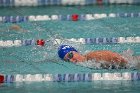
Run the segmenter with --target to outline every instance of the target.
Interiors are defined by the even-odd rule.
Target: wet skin
[[[74,51],[70,51],[72,52],[72,57],[70,57],[70,53],[67,53],[64,58],[64,60],[66,60],[74,63],[79,62],[85,62],[89,60],[96,60],[94,61],[99,62],[103,61],[107,64],[114,64],[114,63],[122,66],[127,64],[127,61],[119,54],[118,53],[106,50],[99,50],[101,51],[96,51],[90,52],[85,55],[81,55],[80,53]]]

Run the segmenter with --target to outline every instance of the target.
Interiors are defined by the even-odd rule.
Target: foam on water
[[[125,51],[123,51],[122,55],[128,62],[127,67],[130,68],[135,68],[140,69],[138,66],[140,62],[140,59],[136,56],[132,56],[134,55],[134,51],[130,49],[129,49]]]
[[[127,49],[129,50],[124,51],[122,54],[122,55],[128,62],[128,64],[124,67],[120,67],[119,64],[108,64],[106,65],[104,61],[100,61],[98,62],[95,60],[90,60],[85,62],[81,62],[77,63],[77,65],[81,65],[82,66],[91,68],[96,69],[105,69],[103,68],[108,69],[127,69],[125,68],[130,69],[140,69],[139,66],[140,62],[139,58],[134,57],[133,54],[133,50]]]

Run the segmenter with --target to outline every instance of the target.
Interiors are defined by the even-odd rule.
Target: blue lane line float
[[[22,40],[22,45],[24,46],[35,45],[35,41],[33,40]]]
[[[65,74],[64,73],[63,78],[64,83],[65,81],[69,82],[73,82],[74,80],[74,74]]]
[[[90,74],[81,74],[75,73],[77,74],[58,74],[54,75],[54,81],[57,82],[81,82],[88,81],[92,81],[92,75]]]
[[[85,14],[80,14],[82,15],[78,15],[81,17],[78,18],[82,21],[84,21],[86,18]]]
[[[2,18],[2,22],[5,23],[16,23],[27,22],[28,21],[28,17],[26,16],[3,16]]]
[[[85,41],[86,44],[96,44],[96,39],[95,38],[91,39],[93,38],[86,38]]]
[[[2,20],[3,20],[4,23],[9,23],[10,21],[10,16],[4,16]]]
[[[60,5],[61,4],[61,0],[51,0],[50,3],[50,5]]]
[[[61,0],[38,0],[38,5],[61,5]]]
[[[38,0],[38,6],[41,6],[45,5],[45,0]]]
[[[134,72],[131,74],[132,80],[140,80],[140,73],[138,72]]]
[[[59,15],[59,20],[66,21],[71,21],[71,15],[67,14],[69,15]]]
[[[58,74],[54,75],[53,81],[60,82],[63,80],[62,77],[62,75],[61,74]]]
[[[114,43],[112,44],[118,43],[118,38],[106,38],[106,43],[109,44]]]
[[[67,16],[66,14],[66,19],[63,21],[71,21],[71,15],[69,13]]]
[[[132,0],[133,2],[133,4],[139,4],[140,2],[140,0]]]
[[[10,18],[10,22],[13,23],[17,23],[19,21],[15,18],[17,17],[11,16]]]
[[[26,16],[18,16],[14,18],[16,19],[15,22],[18,23],[23,22],[27,22],[28,21],[28,17]]]
[[[133,17],[139,17],[140,16],[139,13],[133,13]]]
[[[139,13],[117,13],[117,15],[116,13],[117,17],[122,17],[123,18],[128,17],[135,18],[140,17]]]
[[[5,78],[5,83],[13,83],[14,81],[14,75],[6,75]]]
[[[40,6],[49,5],[49,4],[48,0],[37,0],[37,5]]]
[[[3,6],[3,0],[0,0],[0,7]]]
[[[117,72],[113,73],[107,72],[103,73],[78,73],[68,74],[70,73],[62,74],[53,74],[55,75],[49,74],[37,74],[31,75],[33,74],[19,75],[21,74],[13,75],[0,75],[0,83],[6,83],[21,82],[30,82],[28,81],[32,82],[30,81],[34,82],[39,81],[37,82],[46,81],[61,82],[90,82],[95,81],[110,80],[119,80],[136,81],[140,80],[140,72],[121,72],[123,73]]]
[[[96,38],[96,42],[101,44],[104,43],[103,40],[103,38]]]
[[[133,13],[117,13],[117,15],[116,13],[117,17],[123,17],[121,18],[129,17],[133,17]]]
[[[118,43],[118,38],[112,37],[114,38],[86,38],[85,41],[86,44],[114,44]]]
[[[49,4],[50,0],[45,0],[45,5],[50,5],[50,2]]]
[[[84,76],[84,81],[91,82],[92,80],[92,74],[88,73],[83,74]]]
[[[83,74],[75,74],[75,81],[81,82],[79,81],[84,81],[84,77]]]
[[[0,6],[4,6],[5,7],[10,6],[14,6],[14,0],[0,0]]]

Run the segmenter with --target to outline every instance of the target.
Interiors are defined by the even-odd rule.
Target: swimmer
[[[101,50],[90,52],[85,55],[81,55],[74,47],[67,45],[61,45],[58,49],[58,54],[61,59],[65,61],[76,63],[81,62],[85,62],[91,60],[95,60],[97,62],[103,62],[105,63],[100,66],[103,68],[109,68],[110,63],[111,64],[113,65],[115,64],[122,68],[125,67],[128,62],[123,56],[115,52],[114,52],[107,50]]]
[[[14,24],[15,25],[11,25],[9,29],[10,30],[20,31],[23,32],[28,32],[26,30],[22,29],[23,28],[18,25]]]

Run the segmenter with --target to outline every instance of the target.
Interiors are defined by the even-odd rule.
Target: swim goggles
[[[70,59],[74,58],[73,57],[73,52],[71,51],[67,53],[67,55],[64,60],[68,62],[70,62]]]

